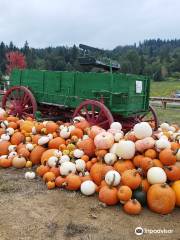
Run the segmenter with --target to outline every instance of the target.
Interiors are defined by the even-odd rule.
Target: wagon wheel
[[[138,122],[144,121],[149,123],[154,130],[157,130],[159,125],[159,121],[155,110],[150,104],[149,106],[149,112],[146,113],[142,115],[138,116]]]
[[[35,113],[37,109],[37,106],[36,101],[33,95],[29,89],[23,86],[17,86],[10,88],[5,94],[2,99],[2,106],[9,115],[12,115],[24,118],[30,117],[34,118],[35,117]]]
[[[85,118],[91,125],[97,125],[103,128],[108,129],[114,120],[112,115],[108,108],[102,103],[98,101],[92,100],[85,100],[76,108],[74,113],[73,116],[73,117],[77,116],[81,116]]]

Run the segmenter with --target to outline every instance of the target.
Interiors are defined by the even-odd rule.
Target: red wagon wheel
[[[150,104],[149,107],[149,112],[146,113],[142,115],[138,116],[138,122],[144,121],[149,123],[154,130],[157,130],[159,125],[159,121],[155,110],[154,109]]]
[[[35,117],[35,113],[37,109],[37,106],[36,101],[33,95],[29,89],[23,86],[17,86],[10,88],[5,94],[2,99],[2,106],[9,115],[12,115],[24,118],[30,117],[34,118]]]
[[[112,115],[108,108],[102,103],[98,101],[92,100],[85,100],[76,108],[74,113],[73,116],[73,117],[77,116],[81,116],[85,118],[91,125],[97,125],[103,128],[108,129],[114,120]]]

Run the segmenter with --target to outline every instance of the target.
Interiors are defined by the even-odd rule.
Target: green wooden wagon
[[[158,120],[155,112],[149,104],[150,78],[144,76],[107,72],[102,73],[88,72],[75,72],[28,70],[29,69],[21,70],[15,69],[10,76],[10,84],[8,89],[2,99],[2,107],[10,114],[25,118],[29,116],[35,117],[38,110],[41,112],[43,117],[62,119],[66,120],[79,115],[84,117],[92,124],[96,124],[107,129],[113,121],[120,121],[123,125],[123,129],[129,129],[135,124],[143,120],[148,121],[152,124],[155,129],[158,125]]]

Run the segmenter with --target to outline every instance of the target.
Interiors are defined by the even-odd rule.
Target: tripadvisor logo
[[[169,234],[173,233],[174,230],[172,229],[164,229],[166,228],[160,229],[151,229],[139,227],[136,227],[135,230],[135,234],[139,236],[143,234]]]

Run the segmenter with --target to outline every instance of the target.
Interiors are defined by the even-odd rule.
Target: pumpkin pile
[[[169,214],[176,206],[180,207],[180,130],[178,125],[171,125],[163,122],[155,133],[147,122],[143,122],[136,124],[130,132],[124,134],[120,122],[113,122],[107,131],[97,126],[92,126],[82,117],[75,117],[72,123],[55,122],[51,121],[38,122],[30,118],[24,120],[13,116],[8,116],[4,110],[0,108],[0,167],[7,168],[12,166],[16,168],[30,168],[34,165],[37,165],[36,174],[42,178],[48,189],[52,189],[56,187],[74,191],[79,190],[86,196],[97,194],[100,202],[106,205],[111,205],[122,204],[124,211],[129,214],[139,214],[144,206],[146,205],[154,212],[161,214]],[[35,176],[35,172],[26,172],[25,179],[33,179]]]

